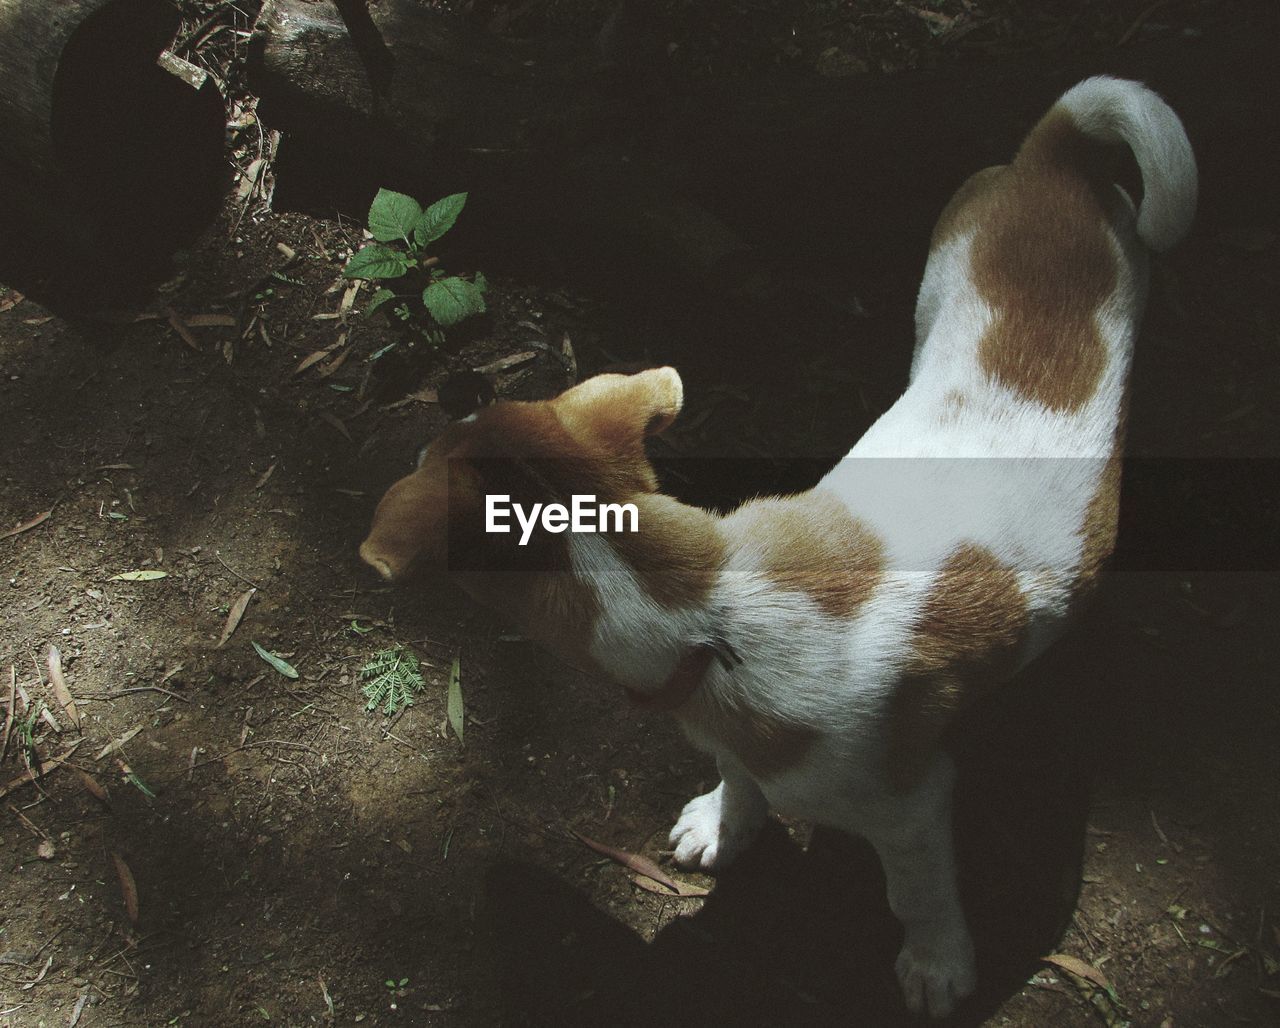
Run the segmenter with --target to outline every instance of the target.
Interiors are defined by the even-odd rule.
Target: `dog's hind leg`
[[[768,804],[759,787],[746,771],[732,757],[722,756],[717,761],[722,780],[715,790],[688,801],[670,835],[670,843],[675,849],[675,861],[682,866],[710,870],[725,867],[755,839],[767,816]]]
[[[883,863],[890,907],[905,929],[904,943],[895,967],[909,1010],[945,1018],[975,987],[974,951],[958,895],[952,840],[951,799],[954,770],[949,758],[939,755],[915,788],[905,796],[886,796],[884,802],[872,804],[865,822],[855,829],[872,843]]]

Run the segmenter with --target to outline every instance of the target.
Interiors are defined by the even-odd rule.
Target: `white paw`
[[[725,801],[725,786],[723,781],[716,789],[687,803],[668,840],[674,848],[674,860],[683,867],[708,871],[727,866],[754,838],[764,821],[766,812],[763,806],[755,804],[737,805]]]
[[[932,936],[927,940],[909,936],[897,959],[896,970],[908,1009],[915,1014],[926,1013],[935,1018],[942,1018],[951,1014],[957,1004],[975,990],[976,976],[972,943],[962,925],[958,930]]]

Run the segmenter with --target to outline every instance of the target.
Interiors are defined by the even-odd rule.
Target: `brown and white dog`
[[[390,580],[415,563],[448,570],[473,597],[496,608],[568,661],[588,665],[650,706],[672,710],[693,742],[715,756],[723,782],[686,805],[670,836],[679,864],[721,868],[750,842],[771,809],[861,834],[873,844],[884,864],[891,907],[906,929],[897,971],[909,1009],[943,1017],[975,987],[973,948],[957,893],[950,826],[953,769],[938,740],[958,709],[1043,651],[1097,575],[1114,543],[1127,375],[1146,290],[1148,249],[1161,250],[1181,239],[1193,217],[1198,174],[1180,120],[1159,97],[1139,84],[1099,76],[1069,90],[1030,133],[1011,165],[979,171],[960,189],[937,223],[918,301],[915,355],[907,390],[814,490],[797,495],[751,501],[724,517],[659,494],[643,438],[668,426],[682,408],[682,382],[672,368],[592,378],[547,402],[499,403],[447,428],[381,501],[360,556]],[[637,506],[638,532],[539,534],[529,548],[482,530],[486,497],[497,492],[527,504],[584,495]],[[1107,172],[1114,144],[1128,144],[1143,176],[1143,197],[1137,210]]]

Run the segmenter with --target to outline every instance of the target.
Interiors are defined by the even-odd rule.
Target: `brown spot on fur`
[[[671,609],[693,606],[707,599],[723,567],[725,546],[714,515],[659,493],[630,496],[637,509],[638,532],[610,535],[610,542],[623,561],[633,570],[647,593],[658,603]]]
[[[1073,587],[1076,593],[1087,592],[1095,585],[1104,565],[1114,549],[1118,528],[1124,428],[1126,410],[1123,406],[1113,451],[1100,476],[1096,490],[1086,509],[1081,529],[1082,549]]]
[[[978,346],[981,369],[1021,397],[1056,411],[1076,411],[1093,395],[1109,359],[1095,322],[1095,313],[1118,282],[1117,258],[1107,234],[1108,222],[1120,216],[1110,152],[1085,136],[1066,113],[1057,109],[1046,116],[1028,138],[1013,165],[987,169],[968,180],[945,209],[933,234],[934,248],[960,232],[975,230],[970,257],[974,284],[993,312],[993,320]]]
[[[797,765],[805,756],[818,735],[814,729],[786,722],[756,710],[731,705],[704,689],[697,692],[676,714],[695,735],[707,735],[717,740],[731,752],[753,776],[763,779],[771,778]]]
[[[983,208],[982,200],[997,188],[1006,170],[1006,166],[991,166],[970,176],[951,198],[935,225],[931,239],[931,250],[935,250],[956,236],[974,228],[977,223],[977,218]]]
[[[884,572],[883,543],[867,526],[853,517],[838,497],[819,489],[791,497],[754,500],[742,506],[723,521],[724,532],[736,538],[738,547],[757,553],[762,571],[779,589],[806,594],[827,614],[836,618],[851,618],[873,593]]]
[[[1015,670],[1019,645],[1030,619],[1027,604],[1013,569],[999,561],[989,550],[969,543],[958,547],[944,564],[921,611],[912,640],[912,654],[891,702],[888,764],[891,783],[898,789],[910,788],[927,765],[943,732],[958,712]]]

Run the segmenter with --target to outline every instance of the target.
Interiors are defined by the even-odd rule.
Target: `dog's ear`
[[[675,368],[663,367],[630,375],[614,374],[597,375],[568,390],[552,401],[552,405],[570,432],[585,431],[605,440],[616,440],[625,446],[633,444],[644,436],[655,434],[667,428],[679,414],[683,400],[683,384]]]
[[[368,536],[359,549],[360,557],[388,580],[399,579],[415,563],[442,570],[448,567],[450,529],[452,525],[473,522],[483,506],[480,475],[466,460],[441,458],[427,461],[417,470],[393,484],[378,504]]]

